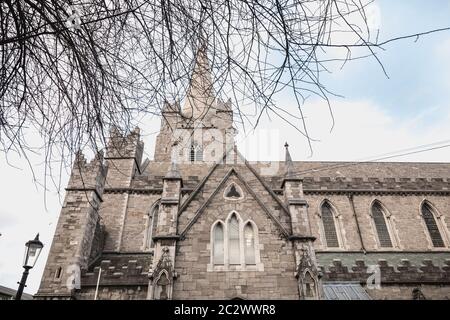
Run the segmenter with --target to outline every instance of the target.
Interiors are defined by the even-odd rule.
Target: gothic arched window
[[[372,216],[377,234],[380,246],[381,247],[393,247],[385,215],[384,211],[379,202],[374,202],[372,206]]]
[[[215,225],[215,226],[213,230],[213,260],[214,264],[219,265],[223,265],[224,263],[224,229],[223,224],[220,222]]]
[[[229,263],[232,264],[239,264],[241,263],[240,258],[240,237],[239,222],[235,214],[234,213],[228,223],[228,237],[229,259]]]
[[[203,160],[203,150],[202,146],[198,144],[196,142],[192,144],[190,148],[190,162],[204,161]]]
[[[426,202],[422,204],[421,213],[422,211],[422,216],[426,226],[433,245],[435,247],[445,247],[444,241],[440,232],[439,227],[436,221],[435,216],[431,207],[428,203],[426,203]]]
[[[145,249],[149,249],[153,247],[153,235],[155,234],[157,225],[158,216],[160,200],[158,200],[152,207],[149,213],[148,218],[146,229],[145,242]]]
[[[238,213],[233,211],[224,222],[221,220],[216,221],[211,228],[211,244],[210,249],[211,251],[210,264],[208,264],[208,271],[218,270],[222,271],[227,270],[246,270],[259,271],[265,270],[260,260],[259,243],[258,229],[255,223],[251,220],[243,221]]]
[[[340,247],[338,233],[336,228],[336,224],[333,210],[330,204],[326,200],[322,205],[321,210],[321,214],[325,238],[327,247]]]
[[[244,241],[245,259],[245,263],[248,264],[255,264],[255,236],[254,232],[253,227],[249,221],[245,226],[244,229]]]

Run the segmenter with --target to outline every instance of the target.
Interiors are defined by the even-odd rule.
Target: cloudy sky
[[[444,32],[413,39],[405,40],[389,44],[379,55],[390,78],[386,77],[374,59],[359,60],[348,63],[343,70],[336,69],[333,73],[325,76],[322,80],[328,89],[345,97],[332,99],[332,107],[335,118],[335,127],[330,131],[332,123],[326,104],[313,98],[305,106],[305,113],[314,143],[312,156],[306,141],[279,120],[264,120],[256,132],[248,135],[241,132],[237,139],[241,151],[251,160],[276,160],[282,158],[284,141],[289,141],[292,156],[297,160],[336,160],[349,161],[372,160],[386,156],[397,155],[433,148],[437,149],[393,158],[389,161],[415,161],[450,162],[450,148],[439,148],[450,144],[450,32]],[[21,266],[25,242],[33,238],[38,231],[45,247],[36,267],[31,271],[26,292],[33,293],[37,291],[53,235],[64,194],[58,194],[53,187],[45,193],[39,184],[34,183],[31,172],[24,160],[11,155],[8,165],[3,153],[0,158],[0,285],[16,288],[22,272]],[[410,0],[397,1],[381,0],[376,2],[379,15],[380,38],[385,39],[450,26],[450,2],[439,0],[430,1]],[[151,158],[153,154],[155,132],[159,127],[159,119],[153,119],[142,129],[146,146],[146,156]],[[38,179],[42,180],[43,171],[40,156],[33,159],[33,168]],[[277,101],[278,105],[293,109],[292,97],[287,96]],[[67,182],[67,173],[63,173],[62,186]]]

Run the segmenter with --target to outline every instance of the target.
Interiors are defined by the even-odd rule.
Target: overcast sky
[[[392,43],[379,55],[389,75],[388,80],[374,59],[367,59],[350,62],[344,68],[322,78],[328,89],[343,96],[331,101],[335,119],[335,128],[330,132],[331,120],[326,103],[313,99],[306,104],[305,112],[312,137],[320,141],[313,142],[313,153],[311,157],[306,140],[279,120],[264,120],[254,134],[248,135],[241,132],[237,138],[239,149],[251,160],[280,160],[284,154],[283,143],[289,141],[292,156],[296,160],[343,160],[350,161],[375,159],[384,155],[401,154],[450,144],[450,31],[419,38],[417,42],[412,39]],[[31,270],[26,291],[33,294],[37,291],[52,239],[64,194],[58,195],[53,188],[44,193],[42,188],[33,182],[31,173],[25,161],[13,156],[9,159],[13,167],[8,165],[2,153],[0,161],[0,284],[15,289],[23,271],[21,267],[25,242],[33,238],[38,231],[45,248],[35,268]],[[427,1],[412,0],[394,1],[376,1],[380,14],[381,39],[450,26],[450,2],[441,0]],[[394,158],[389,161],[413,161],[450,162],[450,147]],[[156,117],[141,127],[146,145],[146,157],[153,158],[154,132],[158,130],[160,122]],[[32,159],[35,173],[38,178],[43,177],[42,159],[37,156]],[[292,99],[288,94],[277,102],[279,106],[293,108]],[[63,187],[67,182],[68,174],[64,173],[62,179]]]

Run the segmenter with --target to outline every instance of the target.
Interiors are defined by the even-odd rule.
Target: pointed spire
[[[292,177],[294,176],[293,163],[289,150],[289,146],[287,142],[286,142],[284,146],[286,148],[285,159],[285,177],[288,178]]]
[[[202,40],[195,57],[195,64],[188,89],[185,103],[182,110],[184,115],[190,117],[197,119],[201,117],[211,106],[215,99],[213,89],[213,84],[210,66],[207,55],[207,40]]]

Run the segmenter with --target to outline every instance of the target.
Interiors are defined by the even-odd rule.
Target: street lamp
[[[21,298],[30,269],[33,268],[38,258],[43,247],[42,241],[39,241],[39,234],[37,234],[34,240],[30,240],[25,244],[26,248],[24,257],[23,268],[25,269],[23,273],[22,278],[20,282],[18,282],[19,286],[18,290],[16,294],[15,300],[20,300]]]

